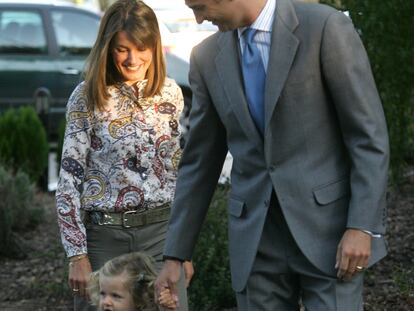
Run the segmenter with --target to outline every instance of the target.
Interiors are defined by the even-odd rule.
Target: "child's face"
[[[126,282],[126,277],[123,273],[122,275],[109,277],[101,275],[99,279],[100,292],[99,309],[101,311],[134,311],[135,309],[133,298],[128,288],[125,286]]]

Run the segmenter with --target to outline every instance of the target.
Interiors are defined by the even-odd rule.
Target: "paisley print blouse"
[[[180,141],[181,132],[178,120],[182,111],[184,102],[181,90],[173,80],[167,78],[160,95],[144,99],[142,95],[147,80],[138,82],[138,96],[134,95],[133,89],[124,83],[108,87],[110,97],[105,111],[89,111],[86,104],[85,87],[84,83],[79,84],[72,94],[68,102],[66,117],[67,121],[58,186],[56,193],[58,219],[63,245],[68,257],[87,252],[85,228],[81,216],[84,211],[97,211],[118,212],[156,208],[173,200],[178,163],[181,156]]]

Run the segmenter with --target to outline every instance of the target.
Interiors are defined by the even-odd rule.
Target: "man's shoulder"
[[[317,19],[315,18],[321,19],[325,19],[329,17],[332,13],[337,12],[338,12],[338,10],[328,5],[318,3],[314,3],[299,1],[292,1],[293,4],[295,8],[296,13],[299,19],[299,20],[308,18]]]
[[[209,36],[199,43],[193,48],[196,50],[201,50],[214,48],[218,45],[217,41],[219,41],[222,35],[223,34],[218,31],[217,32]]]
[[[317,34],[322,32],[331,16],[336,16],[345,15],[335,8],[324,4],[304,2],[292,1],[297,19],[300,26],[300,30],[298,33],[302,31],[307,36],[313,36]]]

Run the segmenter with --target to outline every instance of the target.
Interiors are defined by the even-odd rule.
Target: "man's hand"
[[[92,270],[90,262],[88,256],[81,259],[70,263],[69,264],[69,269],[68,278],[69,286],[72,290],[74,295],[78,295],[82,297],[86,300],[89,300],[89,296],[87,290],[88,284]]]
[[[191,261],[186,261],[183,263],[184,273],[185,273],[186,287],[188,287],[194,274],[194,269],[193,265]]]
[[[179,306],[178,295],[176,286],[180,278],[181,271],[181,267],[182,263],[177,260],[167,259],[164,263],[163,267],[160,273],[155,282],[154,288],[155,292],[155,302],[160,305],[167,310],[176,310]],[[163,305],[161,299],[161,294],[165,289],[169,289],[173,302],[167,305]]]
[[[371,237],[369,234],[357,229],[347,229],[344,234],[338,246],[336,258],[336,263],[335,268],[338,269],[337,277],[346,281],[350,280],[355,273],[360,272],[367,267],[371,252]]]

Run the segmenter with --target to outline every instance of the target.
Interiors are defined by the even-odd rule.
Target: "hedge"
[[[49,149],[46,132],[38,116],[32,107],[22,107],[18,109],[10,109],[0,116],[0,163],[9,168],[14,174],[19,170],[26,172],[32,182],[38,182],[41,176],[44,174],[48,164],[48,153]]]

